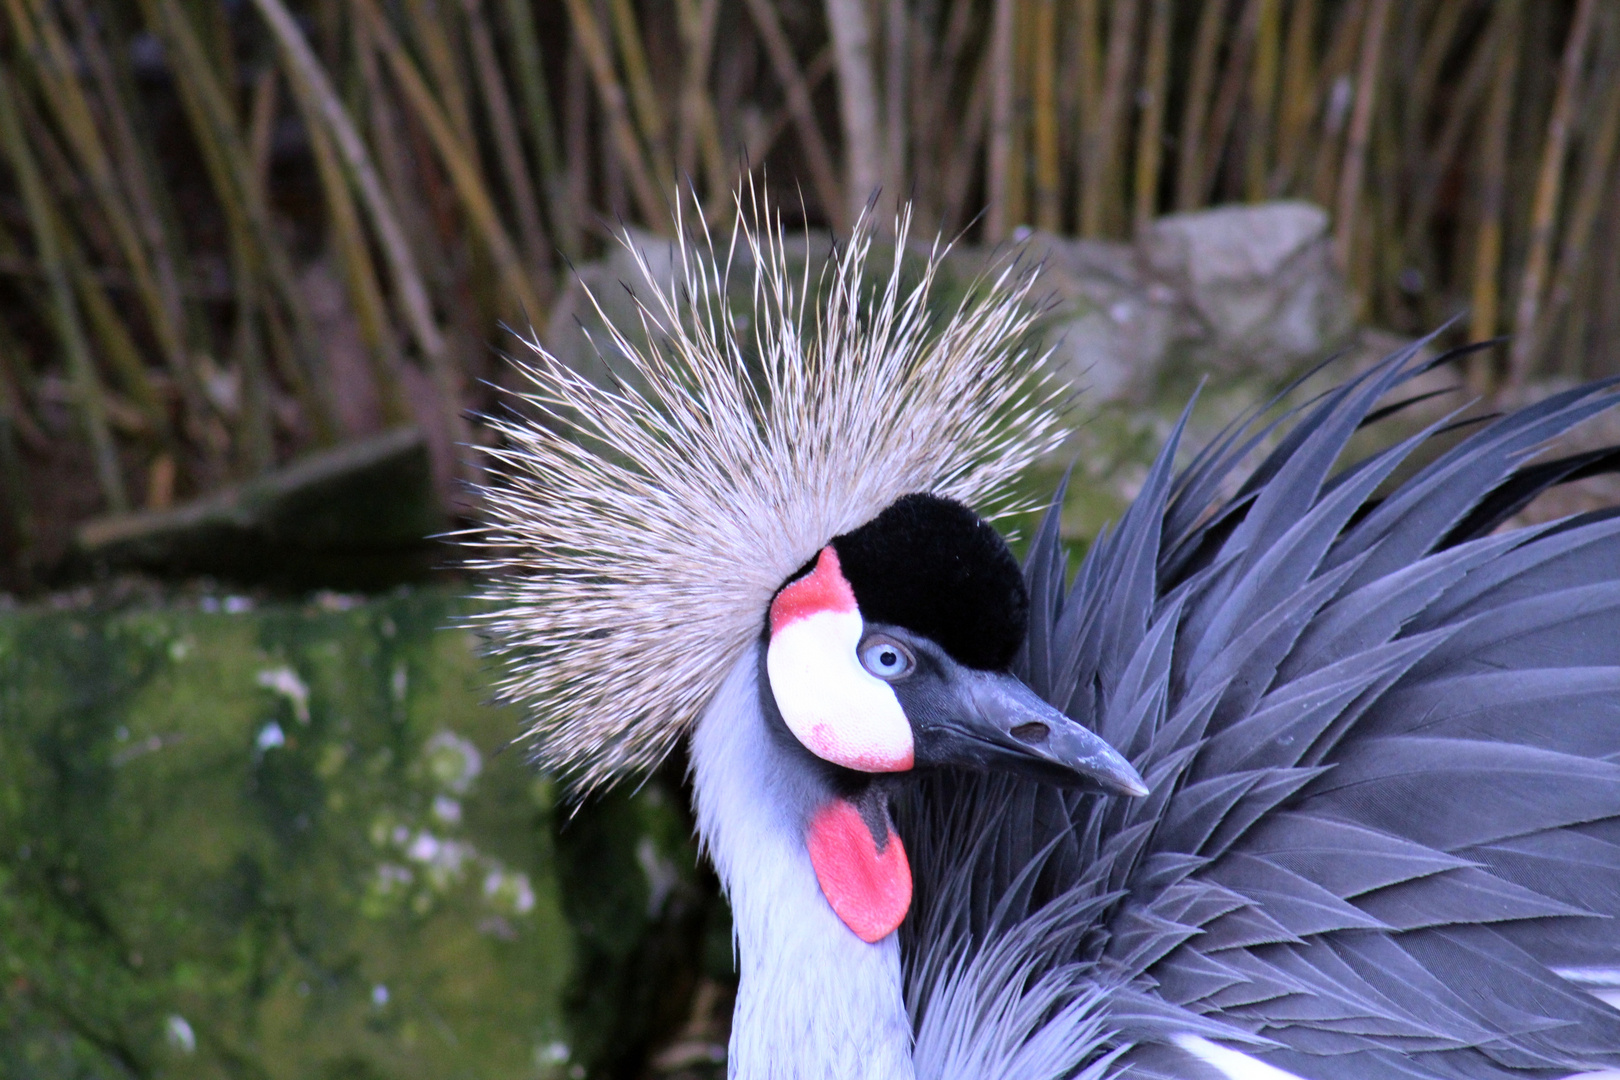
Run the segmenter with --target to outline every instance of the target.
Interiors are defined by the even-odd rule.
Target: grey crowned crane
[[[889,1080],[962,1077],[1366,1080],[1553,1078],[1620,1066],[1620,844],[1620,510],[1503,531],[1501,525],[1548,485],[1615,464],[1612,453],[1530,463],[1548,440],[1620,401],[1616,379],[1572,389],[1459,432],[1445,421],[1354,461],[1346,447],[1427,364],[1406,349],[1272,422],[1246,416],[1177,466],[1184,415],[1119,524],[1092,543],[1071,581],[1058,535],[1058,493],[1020,566],[984,515],[1006,506],[1008,481],[1063,438],[1053,390],[1028,350],[1030,274],[1010,268],[939,320],[925,304],[937,262],[908,285],[898,267],[871,274],[864,234],[837,255],[821,284],[791,272],[779,228],[767,220],[720,247],[678,246],[675,284],[638,297],[646,342],[609,328],[626,365],[616,386],[597,386],[536,347],[523,361],[530,409],[505,417],[478,562],[490,575],[483,628],[510,659],[502,693],[529,704],[534,755],[581,793],[652,767],[687,739],[698,832],[732,905],[740,975],[728,1064],[735,1079]],[[754,275],[747,317],[727,307],[728,272]],[[1439,433],[1454,439],[1398,483],[1395,470]]]

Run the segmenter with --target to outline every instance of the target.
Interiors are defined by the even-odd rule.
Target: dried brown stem
[[[1364,23],[1346,151],[1336,199],[1335,254],[1341,269],[1348,269],[1351,263],[1368,147],[1391,0],[1372,0]]]
[[[1565,172],[1565,160],[1595,10],[1595,0],[1578,0],[1563,54],[1556,93],[1547,125],[1547,130],[1532,207],[1529,243],[1520,288],[1509,360],[1509,389],[1520,389],[1528,378],[1540,345],[1536,335],[1537,319],[1548,268]]]
[[[1056,52],[1058,45],[1056,29],[1056,0],[1036,0],[1032,44],[1035,55],[1032,92],[1033,106],[1033,134],[1035,205],[1035,219],[1038,228],[1055,233],[1061,228],[1061,182],[1056,79]]]
[[[1123,139],[1126,130],[1141,0],[1114,0],[1110,14],[1104,76],[1094,145],[1090,156],[1097,164],[1097,183],[1086,188],[1081,207],[1081,235],[1095,236],[1116,231],[1116,216],[1122,204],[1121,165]]]
[[[823,0],[825,15],[836,61],[845,164],[845,218],[854,221],[881,189],[884,178],[883,155],[882,99],[876,78],[872,28],[865,0]],[[879,228],[891,215],[879,211]]]
[[[666,230],[671,227],[670,215],[662,193],[653,181],[653,172],[632,127],[624,89],[620,82],[599,25],[588,0],[566,0],[575,37],[590,68],[620,163],[628,175],[638,207],[647,225],[656,230]]]
[[[1495,336],[1499,327],[1499,289],[1507,161],[1513,102],[1521,49],[1522,0],[1499,0],[1494,12],[1495,31],[1491,36],[1494,72],[1481,141],[1479,216],[1474,256],[1473,300],[1469,332],[1473,341]]]
[[[1164,116],[1168,89],[1170,34],[1174,16],[1174,0],[1152,0],[1143,85],[1144,110],[1138,131],[1135,159],[1133,227],[1138,233],[1151,223],[1155,215],[1161,168]]]
[[[631,102],[654,175],[662,181],[672,174],[667,135],[667,123],[654,86],[640,30],[631,0],[608,0],[615,38],[629,87]]]
[[[847,215],[843,189],[833,162],[833,158],[820,128],[805,80],[770,0],[747,0],[749,10],[777,77],[785,90],[816,195],[836,232],[846,232],[854,220]]]
[[[1588,133],[1579,181],[1560,245],[1557,269],[1546,305],[1541,311],[1536,335],[1537,341],[1548,342],[1556,322],[1568,308],[1575,295],[1578,281],[1587,270],[1604,200],[1611,195],[1610,187],[1620,190],[1620,184],[1615,183],[1616,150],[1620,148],[1620,60],[1612,60],[1598,69],[1592,81],[1594,88],[1605,88],[1590,113],[1595,130]],[[1592,303],[1602,303],[1595,295]]]
[[[1177,167],[1176,210],[1189,211],[1203,204],[1204,194],[1206,120],[1215,80],[1218,56],[1229,0],[1205,0],[1201,8],[1195,34],[1189,83],[1185,98],[1178,147]]]
[[[1251,202],[1266,198],[1270,166],[1269,158],[1274,148],[1275,115],[1282,33],[1281,0],[1261,0],[1256,33],[1256,42],[1249,94],[1248,122],[1245,133],[1245,197]]]
[[[1236,25],[1205,136],[1203,170],[1196,190],[1199,205],[1210,199],[1219,178],[1219,171],[1230,135],[1249,82],[1248,78],[1261,9],[1266,0],[1245,0]]]
[[[1012,195],[1009,173],[1014,142],[1014,68],[1016,20],[1016,0],[995,0],[991,36],[986,59],[989,75],[989,136],[986,151],[986,196],[985,239],[992,243],[1002,241],[1012,223],[1009,219]]]
[[[500,67],[489,25],[480,0],[463,0],[480,94],[517,222],[522,250],[542,303],[550,298],[549,245],[539,215],[540,206],[526,160],[518,127]]]
[[[46,272],[52,303],[52,313],[86,430],[102,495],[111,511],[126,511],[129,504],[116,450],[107,425],[107,411],[100,382],[93,367],[87,339],[64,258],[58,242],[57,225],[44,180],[27,140],[16,104],[17,89],[8,70],[0,69],[0,138],[19,185],[41,263]]]
[[[1282,64],[1283,70],[1276,143],[1276,165],[1267,193],[1275,197],[1288,189],[1294,182],[1315,110],[1316,55],[1314,39],[1318,15],[1318,0],[1296,0],[1291,9]]]

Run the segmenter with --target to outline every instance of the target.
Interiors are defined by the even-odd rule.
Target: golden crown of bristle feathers
[[[517,365],[530,383],[520,397],[531,415],[496,418],[493,478],[482,491],[484,522],[467,541],[482,550],[471,566],[488,574],[473,623],[505,659],[496,692],[529,708],[528,733],[536,759],[581,792],[661,761],[701,711],[742,650],[759,636],[769,599],[782,582],[834,536],[861,525],[903,494],[927,490],[993,512],[1012,477],[1060,441],[1055,391],[1025,340],[1038,313],[1028,299],[1034,270],[1013,264],[978,282],[947,320],[931,316],[926,304],[946,249],[936,242],[915,284],[901,282],[910,213],[897,222],[893,262],[882,278],[867,278],[873,233],[864,220],[818,278],[791,273],[780,219],[754,206],[718,253],[712,237],[675,241],[674,283],[663,285],[634,244],[625,243],[651,291],[636,298],[638,334],[607,321],[608,345],[627,365],[616,387],[600,386],[568,367],[531,336]],[[738,267],[753,274],[752,308],[741,318],[728,306],[727,276]]]

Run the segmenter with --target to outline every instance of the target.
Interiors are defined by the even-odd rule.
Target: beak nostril
[[[1013,727],[1010,733],[1017,739],[1029,745],[1039,745],[1046,742],[1050,733],[1048,726],[1044,723],[1037,721],[1031,721]]]

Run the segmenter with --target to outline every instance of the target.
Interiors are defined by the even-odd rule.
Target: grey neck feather
[[[729,1050],[729,1076],[742,1080],[912,1080],[911,1027],[903,997],[898,943],[894,934],[874,945],[862,941],[837,918],[820,890],[804,841],[809,817],[832,795],[823,777],[789,752],[769,729],[760,704],[758,649],[743,654],[701,718],[691,743],[695,808],[700,836],[731,902],[741,977]]]

